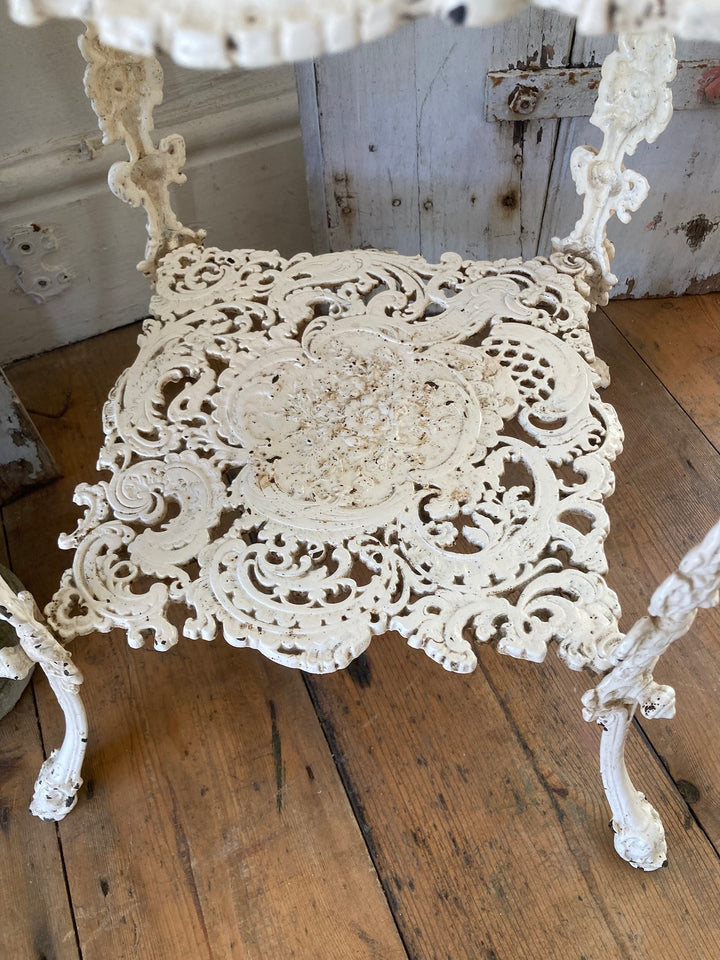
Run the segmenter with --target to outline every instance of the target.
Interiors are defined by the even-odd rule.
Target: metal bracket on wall
[[[488,72],[486,80],[486,121],[515,121],[529,119],[547,119],[571,117],[589,117],[592,113],[601,76],[601,66],[569,67],[498,71]],[[720,60],[706,61],[684,61],[677,64],[677,76],[672,86],[674,110],[693,109],[720,109]]]
[[[45,262],[45,256],[58,248],[58,239],[52,227],[33,223],[18,225],[12,228],[9,233],[0,243],[0,251],[8,264],[16,268],[17,272],[15,280],[18,286],[38,303],[42,303],[63,292],[71,281],[71,275],[67,267],[50,265]]]

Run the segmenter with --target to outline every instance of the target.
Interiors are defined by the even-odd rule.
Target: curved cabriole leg
[[[19,646],[0,649],[0,674],[16,680],[26,676],[33,663],[39,664],[46,676],[64,714],[66,726],[65,736],[60,749],[52,752],[41,768],[30,809],[31,813],[45,820],[60,820],[74,807],[78,790],[82,783],[80,774],[87,740],[87,724],[85,712],[79,693],[82,676],[64,647],[56,640],[42,621],[31,594],[22,590],[17,596],[0,576],[0,617],[11,625],[17,634]]]
[[[608,711],[600,721],[603,727],[600,751],[600,762],[603,784],[613,815],[612,825],[615,849],[621,857],[634,867],[651,872],[667,864],[667,850],[663,825],[657,812],[641,793],[633,786],[626,768],[624,753],[627,732],[632,719],[631,712],[624,706]]]
[[[616,647],[612,655],[614,665],[598,684],[583,696],[583,715],[587,721],[595,720],[604,727],[601,743],[601,769],[604,786],[613,814],[615,846],[620,856],[634,866],[650,871],[662,866],[666,860],[664,832],[657,812],[633,786],[625,766],[624,751],[627,729],[637,706],[646,718],[671,718],[675,712],[675,697],[673,688],[655,683],[652,673],[660,657],[674,641],[686,634],[693,622],[698,609],[717,605],[720,586],[720,522],[711,529],[700,545],[689,552],[682,561],[677,572],[670,575],[654,593],[649,606],[649,615],[640,619]]]

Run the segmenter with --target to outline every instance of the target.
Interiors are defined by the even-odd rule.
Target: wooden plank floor
[[[0,728],[0,956],[18,960],[154,960],[246,958],[316,960],[598,960],[715,957],[720,933],[720,714],[717,611],[702,613],[693,634],[670,650],[656,675],[678,688],[678,718],[635,725],[628,750],[633,776],[664,818],[670,850],[668,868],[649,875],[634,871],[615,856],[597,764],[598,730],[582,721],[578,699],[591,680],[567,670],[552,653],[543,666],[516,662],[483,648],[476,674],[451,677],[393,634],[375,640],[368,654],[344,673],[311,679],[268,662],[254,652],[186,640],[167,653],[128,650],[120,632],[75,640],[73,654],[84,673],[91,737],[79,805],[60,826],[35,821],[25,810],[43,754],[59,742],[63,723],[43,676],[38,676]],[[593,318],[596,349],[610,364],[615,380],[606,395],[617,407],[626,432],[626,450],[617,464],[617,493],[608,503],[613,525],[608,547],[610,581],[621,597],[628,624],[643,612],[652,590],[717,517],[720,499],[718,297],[614,303]],[[3,508],[9,563],[42,605],[49,599],[69,558],[53,546],[59,532],[74,527],[73,485],[94,476],[102,403],[113,380],[134,356],[137,328],[128,328],[15,365],[8,375],[61,466],[63,478]]]

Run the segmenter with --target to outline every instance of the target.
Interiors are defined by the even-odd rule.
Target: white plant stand
[[[689,628],[696,608],[716,602],[720,573],[720,526],[655,593],[648,617],[622,636],[617,599],[604,580],[608,518],[602,503],[615,486],[611,466],[623,439],[616,415],[597,391],[608,383],[607,367],[594,354],[587,317],[614,284],[606,225],[613,213],[626,222],[647,195],[647,181],[622,164],[642,139],[653,141],[670,121],[675,48],[667,26],[691,30],[700,4],[669,3],[641,14],[635,4],[585,4],[582,23],[629,28],[605,64],[592,122],[605,134],[601,148],[578,147],[571,169],[585,205],[570,236],[555,240],[549,258],[476,262],[448,253],[438,263],[372,250],[282,259],[276,252],[203,248],[204,232],[184,228],[169,207],[168,186],[183,182],[184,142],[177,134],[153,144],[152,108],[162,99],[162,70],[150,53],[158,43],[186,66],[256,66],[345,48],[388,32],[405,16],[431,12],[482,24],[525,4],[337,0],[315,5],[280,0],[261,9],[245,1],[204,7],[163,0],[152,5],[14,0],[12,14],[27,23],[81,7],[90,25],[80,44],[88,65],[84,80],[106,142],[125,141],[130,159],[111,168],[109,186],[119,198],[147,210],[149,240],[140,268],[157,287],[134,364],[120,377],[103,411],[105,441],[98,463],[109,479],[77,487],[75,500],[87,509],[75,532],[60,539],[76,556],[46,612],[50,627],[61,639],[122,626],[133,647],[152,641],[162,651],[178,641],[178,610],[185,635],[253,647],[279,663],[317,673],[341,669],[390,628],[452,672],[475,669],[474,644],[492,642],[502,654],[541,662],[551,644],[571,669],[590,668],[603,679],[583,698],[585,718],[602,723],[601,767],[620,856],[649,871],[666,862],[664,834],[657,813],[631,784],[624,765],[625,732],[637,706],[647,716],[672,716],[673,690],[654,684],[651,671],[663,650]],[[35,658],[45,667],[67,717],[66,745],[43,769],[33,812],[56,817],[73,805],[86,732],[74,670],[26,597],[16,601],[4,591],[0,614],[16,627],[24,653],[6,651],[0,669]],[[540,3],[572,11],[575,2]]]

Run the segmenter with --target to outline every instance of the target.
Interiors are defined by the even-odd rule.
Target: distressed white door
[[[315,248],[319,251],[371,246],[421,254],[432,261],[449,249],[478,260],[548,253],[552,236],[568,234],[582,207],[569,175],[569,154],[578,143],[600,144],[600,133],[576,114],[574,66],[598,64],[612,47],[613,40],[576,37],[572,21],[561,15],[532,9],[497,27],[480,31],[454,28],[432,20],[411,24],[390,38],[354,51],[298,67],[297,74]],[[664,136],[656,144],[639,148],[633,167],[649,176],[651,196],[629,227],[615,225],[617,294],[637,296],[703,292],[720,288],[720,166],[716,162],[720,128],[720,103],[684,98],[694,109],[679,109]],[[499,121],[486,119],[487,73],[517,69],[542,80],[552,68],[568,67],[567,90],[560,93],[558,116]],[[716,45],[678,44],[678,59],[685,62],[720,56]]]

